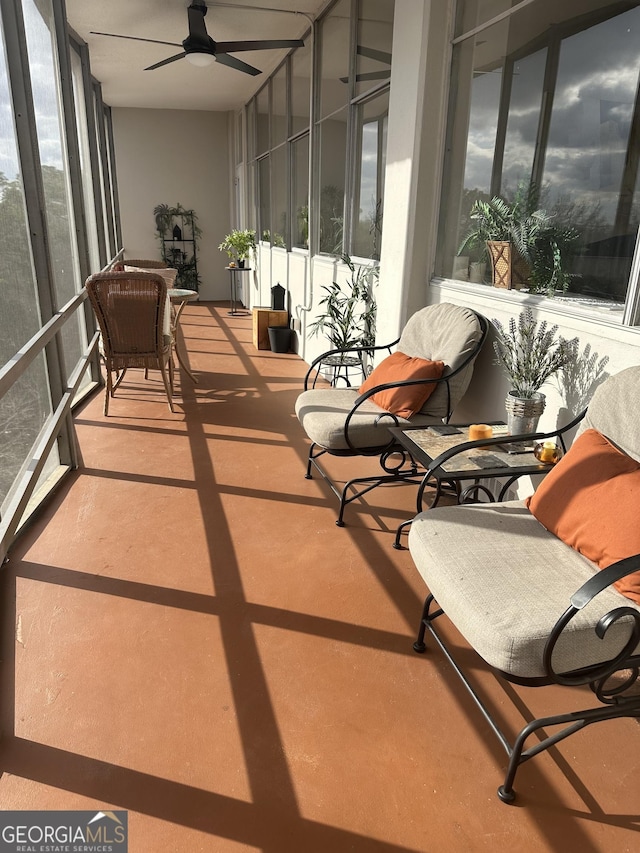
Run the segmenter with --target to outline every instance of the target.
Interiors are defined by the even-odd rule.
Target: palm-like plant
[[[373,289],[378,277],[378,266],[362,267],[356,268],[349,256],[343,255],[342,260],[349,268],[351,275],[345,286],[334,281],[331,285],[321,287],[326,295],[318,302],[323,308],[322,312],[309,327],[310,332],[315,335],[323,331],[334,349],[348,349],[353,347],[374,345],[375,337],[376,304]]]
[[[539,192],[533,183],[527,187],[519,186],[512,204],[497,196],[488,201],[478,199],[473,204],[469,216],[473,224],[459,246],[458,255],[468,251],[479,253],[488,258],[487,241],[509,241],[529,268],[529,279],[532,292],[545,292],[552,296],[556,290],[566,291],[573,276],[566,268],[566,255],[575,245],[579,235],[573,228],[559,224],[554,216],[538,206]]]

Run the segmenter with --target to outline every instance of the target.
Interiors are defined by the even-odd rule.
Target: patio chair
[[[415,461],[393,438],[387,427],[411,424],[428,425],[447,422],[468,387],[476,358],[487,335],[488,324],[485,318],[470,309],[446,303],[424,307],[409,319],[399,339],[388,345],[329,351],[315,359],[306,375],[304,389],[296,401],[295,412],[311,443],[308,458],[306,477],[311,479],[313,467],[321,474],[340,501],[337,525],[344,526],[343,516],[347,505],[381,484],[400,481],[417,481],[420,475]],[[397,345],[396,350],[379,364],[360,387],[315,387],[316,366],[335,354],[346,353],[358,357],[380,351],[390,352]],[[383,472],[374,476],[352,478],[339,490],[318,461],[325,454],[342,457],[377,456]]]
[[[425,631],[436,641],[509,757],[505,778],[497,793],[507,804],[515,800],[514,781],[519,765],[575,732],[602,720],[640,716],[640,528],[636,520],[640,493],[640,435],[635,417],[640,405],[640,367],[633,367],[607,379],[595,392],[568,451],[542,481],[533,496],[526,500],[432,508],[414,517],[409,536],[409,548],[415,564],[428,589],[414,651],[425,652]],[[582,704],[587,684],[601,705],[529,720],[510,743],[480,698],[435,623],[445,614],[475,651],[498,677],[519,685],[534,687],[557,684],[575,688],[576,702]],[[524,746],[532,734],[535,742],[528,748]]]
[[[103,414],[108,415],[109,401],[122,381],[128,368],[160,369],[170,409],[173,413],[173,383],[172,336],[166,332],[165,313],[169,310],[166,283],[160,274],[141,272],[108,272],[91,275],[86,281],[85,285],[100,328],[106,373],[106,390]],[[112,373],[116,373],[116,382],[113,381]]]

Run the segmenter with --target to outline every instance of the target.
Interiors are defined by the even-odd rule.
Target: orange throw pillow
[[[603,569],[624,558],[640,553],[640,526],[638,522],[638,505],[640,501],[640,463],[619,450],[595,429],[588,429],[578,437],[568,452],[546,476],[534,494],[526,502],[530,511],[545,528]],[[615,587],[624,595],[640,605],[640,572],[636,572],[616,582]]]
[[[412,379],[440,379],[444,370],[444,362],[427,360],[415,357],[410,357],[401,352],[395,352],[383,360],[372,372],[358,390],[361,394],[378,385]],[[378,392],[369,398],[385,410],[404,418],[409,418],[423,407],[429,397],[437,386],[435,382],[431,384],[402,386]]]

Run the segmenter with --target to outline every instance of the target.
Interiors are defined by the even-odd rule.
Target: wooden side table
[[[270,344],[268,332],[268,326],[288,326],[289,317],[287,310],[272,309],[267,307],[253,307],[253,345],[259,350],[270,350]]]

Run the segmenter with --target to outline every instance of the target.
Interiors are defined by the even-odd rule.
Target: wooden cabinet
[[[268,326],[288,326],[289,319],[287,310],[274,310],[270,308],[262,307],[253,307],[253,344],[259,350],[266,350],[270,349],[270,345],[268,331]]]

